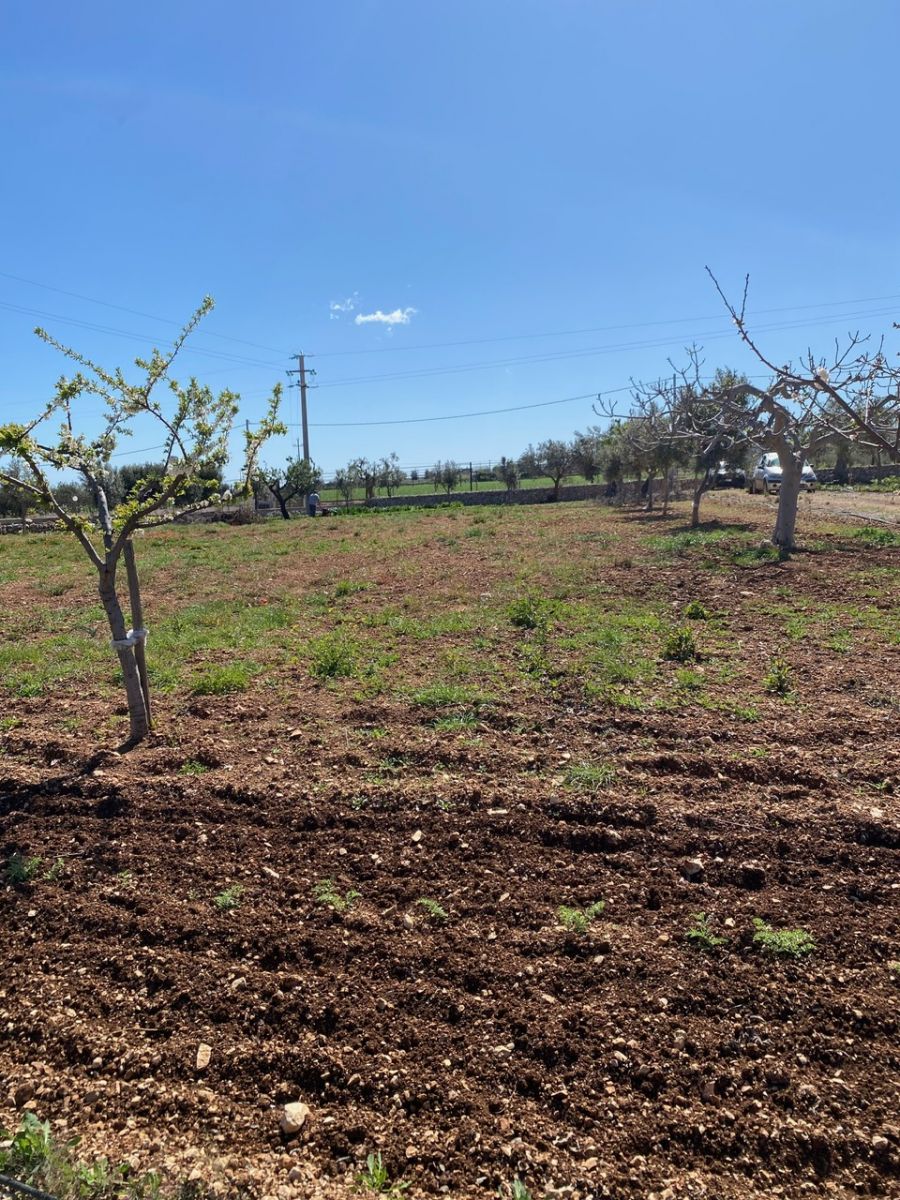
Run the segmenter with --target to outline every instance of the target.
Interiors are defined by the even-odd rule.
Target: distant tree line
[[[160,484],[165,476],[165,463],[128,464],[110,469],[103,474],[102,481],[108,505],[113,510],[123,504],[138,486]],[[179,495],[179,505],[191,505],[201,502],[211,494],[221,492],[224,478],[221,466],[212,463],[199,465],[195,479]],[[75,480],[68,480],[52,485],[52,497],[68,512],[77,513],[91,510],[96,500],[89,484]],[[34,495],[8,479],[0,482],[0,517],[23,517],[38,506]],[[25,478],[26,473],[20,465],[14,465],[6,474],[15,477],[17,472]]]

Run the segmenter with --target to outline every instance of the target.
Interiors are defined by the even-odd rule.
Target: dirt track
[[[552,692],[513,687],[466,729],[435,729],[433,715],[389,695],[358,699],[295,674],[295,699],[260,710],[258,695],[186,701],[189,722],[163,716],[159,737],[130,756],[91,759],[77,740],[58,733],[59,701],[18,700],[23,725],[5,734],[0,769],[0,850],[64,859],[58,880],[39,879],[0,893],[4,929],[0,1069],[8,1084],[0,1119],[26,1103],[105,1152],[196,1173],[224,1194],[337,1195],[370,1150],[381,1147],[393,1178],[410,1180],[413,1195],[490,1196],[518,1175],[539,1195],[638,1197],[896,1196],[900,1190],[900,982],[888,963],[900,958],[900,735],[897,704],[898,650],[863,640],[847,653],[797,647],[798,700],[763,699],[752,723],[694,705],[634,712],[586,698],[566,674]],[[792,592],[838,603],[854,570],[891,568],[894,552],[874,550],[717,575],[689,560],[655,568],[654,587],[714,606],[752,668],[782,644],[760,602]],[[753,918],[810,931],[818,947],[810,958],[780,960],[752,945]],[[590,510],[546,513],[561,558],[577,551]],[[607,909],[583,936],[561,928],[556,908],[604,899]],[[696,912],[705,911],[728,946],[705,954],[684,937]],[[325,877],[361,897],[344,915],[314,900],[314,886]],[[279,1133],[280,1105],[299,1098],[312,1110],[296,1139]],[[577,762],[613,764],[610,780],[579,790],[566,772]],[[619,564],[603,577],[631,595],[648,586],[641,565]],[[235,882],[245,888],[238,908],[219,912],[210,898]],[[429,918],[418,899],[439,899],[447,921]],[[198,1043],[213,1047],[209,1069],[195,1070]],[[185,762],[202,763],[204,774],[184,775]]]

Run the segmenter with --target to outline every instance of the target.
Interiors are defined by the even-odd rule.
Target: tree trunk
[[[133,543],[130,538],[125,543],[123,549],[123,557],[126,567],[132,623],[135,630],[144,629],[144,623],[139,580],[136,565]],[[144,635],[134,645],[134,656],[145,704],[145,708],[148,728],[152,726],[152,712],[148,671],[147,671]]]
[[[647,498],[646,511],[649,512],[653,511],[653,494],[654,474],[649,474],[647,480],[646,484],[647,492],[646,491]]]
[[[290,520],[290,514],[287,507],[287,501],[280,490],[270,489],[275,496],[280,508],[283,519]]]
[[[795,530],[800,489],[802,478],[802,463],[796,461],[793,455],[784,455],[780,460],[782,471],[775,528],[772,538],[773,543],[786,553],[794,549],[795,543]]]
[[[115,648],[122,670],[130,722],[129,743],[138,743],[149,733],[149,722],[143,693],[132,646],[120,645]],[[115,576],[107,568],[100,572],[99,593],[108,621],[113,640],[124,643],[128,633],[120,602],[115,589]]]
[[[708,480],[705,475],[700,481],[696,483],[693,496],[691,519],[691,528],[697,528],[700,523],[700,508],[702,497],[708,488]]]
[[[668,515],[668,509],[671,479],[670,473],[666,472],[664,479],[663,501],[662,516],[665,517]]]

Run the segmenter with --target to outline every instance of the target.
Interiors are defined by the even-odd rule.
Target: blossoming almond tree
[[[238,413],[239,395],[226,389],[216,394],[192,377],[184,387],[169,375],[172,363],[188,337],[214,305],[207,296],[165,354],[155,348],[149,358],[134,360],[143,377],[133,384],[119,368],[108,370],[37,328],[36,334],[78,365],[75,375],[59,379],[53,397],[31,423],[0,425],[0,458],[11,458],[22,470],[0,470],[0,481],[12,482],[56,514],[64,527],[77,539],[97,573],[99,594],[111,631],[111,646],[121,666],[130,722],[129,746],[143,740],[151,726],[151,705],[144,646],[146,635],[133,543],[134,532],[170,522],[178,514],[218,502],[214,494],[186,506],[176,507],[179,498],[198,480],[202,465],[224,465],[228,457],[228,442]],[[137,418],[149,418],[158,425],[164,440],[162,477],[138,481],[123,502],[113,509],[108,488],[111,458],[121,437],[130,435]],[[278,416],[282,387],[275,385],[265,419],[245,439],[242,486],[246,490],[255,471],[260,448],[269,437],[286,431]],[[84,481],[92,498],[93,515],[90,519],[69,512],[55,497],[49,472],[72,471]],[[93,438],[77,432],[78,402],[85,396],[99,397],[105,407],[102,430]],[[129,629],[120,597],[119,566],[125,567],[131,622]],[[45,424],[56,415],[62,419],[55,437]]]

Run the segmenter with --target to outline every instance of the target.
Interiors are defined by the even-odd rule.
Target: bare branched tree
[[[737,329],[740,338],[772,376],[767,388],[757,388],[745,382],[728,389],[721,395],[726,406],[742,405],[749,409],[751,434],[766,448],[778,454],[782,473],[777,520],[772,540],[786,552],[793,548],[798,500],[804,463],[830,442],[853,442],[887,457],[891,461],[900,462],[900,367],[889,360],[882,339],[874,350],[869,347],[870,336],[849,332],[843,345],[836,339],[832,356],[817,359],[810,349],[798,364],[776,365],[760,348],[750,333],[746,316],[749,275],[745,279],[740,309],[728,299],[713,272],[706,268]]]
[[[173,362],[188,336],[214,305],[207,296],[165,354],[155,349],[149,358],[134,360],[145,377],[138,383],[129,382],[120,368],[109,371],[39,329],[37,335],[78,365],[73,378],[62,377],[45,409],[30,423],[0,425],[0,457],[8,457],[25,469],[15,483],[57,516],[66,530],[76,538],[98,575],[98,588],[122,671],[130,721],[129,745],[142,740],[151,728],[151,705],[145,654],[146,636],[133,543],[134,532],[170,522],[178,513],[205,507],[217,498],[211,495],[180,508],[175,507],[188,488],[198,483],[202,467],[212,464],[224,465],[228,456],[228,442],[238,410],[238,394],[225,390],[216,395],[193,378],[184,387],[168,375]],[[150,418],[161,430],[165,444],[161,474],[138,482],[115,509],[109,496],[110,461],[121,436],[129,434],[135,418]],[[248,491],[261,446],[272,434],[286,432],[278,417],[281,389],[275,385],[266,417],[253,432],[246,432],[243,488]],[[72,471],[84,482],[92,499],[92,518],[71,513],[59,500],[50,477],[50,471]],[[102,431],[93,438],[76,432],[77,405],[83,396],[99,397],[106,409]],[[117,587],[117,570],[125,562],[132,628],[127,626]],[[56,438],[42,436],[41,427],[55,415],[63,419]],[[9,471],[0,471],[0,481],[8,483],[15,478]]]

